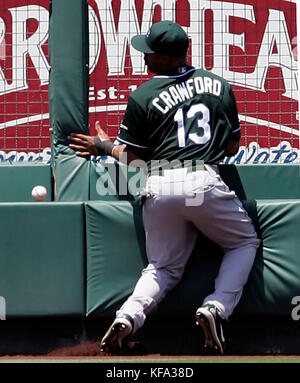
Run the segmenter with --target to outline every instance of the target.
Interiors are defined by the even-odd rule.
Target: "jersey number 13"
[[[189,119],[196,118],[197,126],[200,130],[199,133],[189,133],[188,138],[196,144],[201,145],[205,144],[209,141],[211,137],[210,116],[210,112],[207,106],[203,103],[199,103],[191,106],[186,113],[185,117],[184,115],[183,108],[179,108],[174,116],[174,120],[177,124],[178,128],[177,134],[179,147],[186,147],[186,124]]]

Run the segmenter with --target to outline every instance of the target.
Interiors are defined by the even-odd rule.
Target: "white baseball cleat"
[[[129,336],[132,334],[133,328],[133,321],[131,317],[127,315],[123,315],[122,317],[117,317],[112,324],[102,339],[100,343],[100,348],[101,352],[113,354],[118,354],[122,352],[124,348],[124,344]]]
[[[223,326],[226,321],[222,319],[218,311],[217,307],[211,304],[206,304],[197,309],[196,316],[196,324],[201,326],[203,328],[205,336],[205,347],[210,349],[216,353],[222,355],[224,354],[225,339]]]

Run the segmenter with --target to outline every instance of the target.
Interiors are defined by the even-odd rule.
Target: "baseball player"
[[[72,133],[70,146],[80,156],[95,155],[109,155],[120,161],[144,160],[149,168],[143,212],[148,265],[143,271],[131,295],[116,313],[116,317],[101,341],[101,350],[112,354],[122,352],[131,335],[141,328],[147,316],[181,280],[187,262],[192,252],[199,231],[223,248],[224,256],[216,279],[214,292],[206,297],[195,313],[196,321],[204,331],[206,348],[214,353],[223,354],[225,342],[223,327],[238,303],[252,267],[259,242],[252,222],[235,194],[222,180],[215,165],[228,156],[236,154],[239,147],[240,129],[235,98],[230,86],[224,79],[204,70],[187,65],[188,36],[178,24],[168,21],[162,21],[152,25],[147,34],[134,36],[131,41],[134,48],[144,53],[145,63],[154,76],[131,94],[117,140],[119,145],[111,142],[97,122],[96,127],[98,134],[94,137]]]

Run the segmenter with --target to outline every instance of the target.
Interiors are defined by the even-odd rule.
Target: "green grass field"
[[[0,357],[0,363],[181,363],[237,363],[300,363],[300,356],[234,356],[212,357],[167,357],[163,356],[153,357],[132,357],[128,358],[124,357],[107,357],[103,358],[97,357],[23,357],[16,356],[18,357]]]

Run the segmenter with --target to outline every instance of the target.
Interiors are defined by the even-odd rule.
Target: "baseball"
[[[47,190],[45,186],[39,185],[37,185],[32,188],[32,196],[35,201],[44,201],[46,199],[47,195]]]

